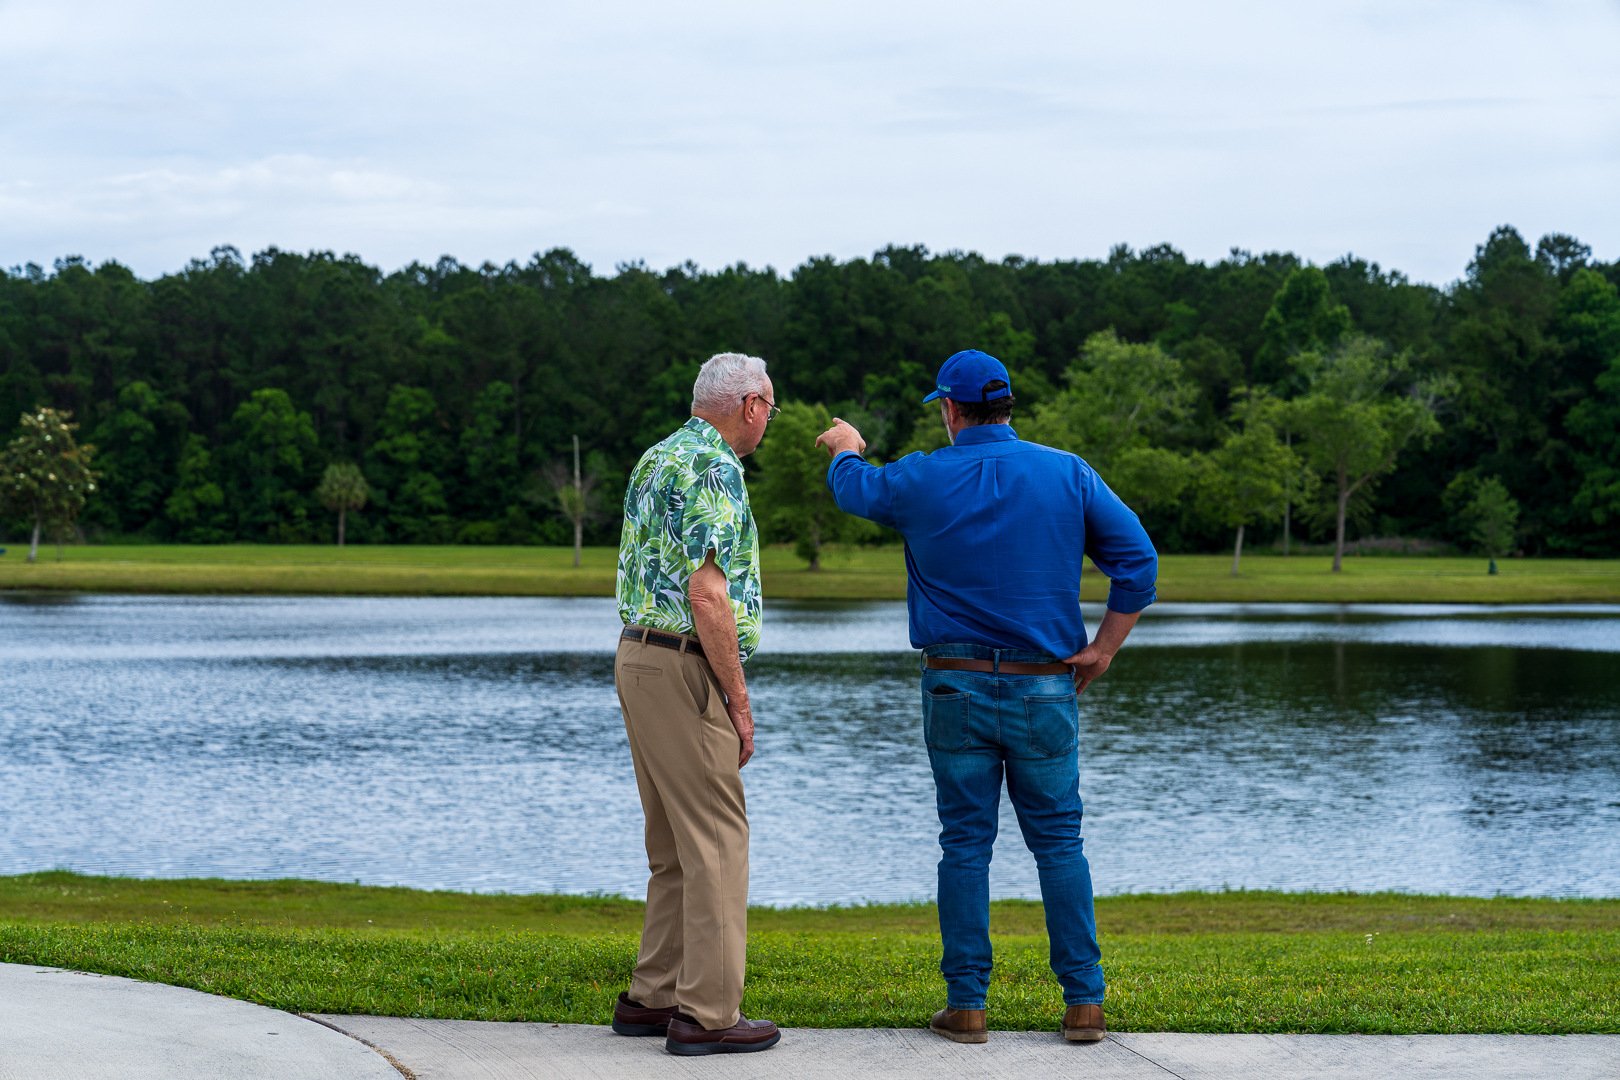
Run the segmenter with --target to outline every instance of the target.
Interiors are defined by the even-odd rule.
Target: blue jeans
[[[1063,988],[1065,1005],[1103,1002],[1105,984],[1096,937],[1091,877],[1081,838],[1082,805],[1078,788],[1078,707],[1070,676],[1010,675],[924,668],[921,681],[924,730],[936,786],[942,855],[938,868],[938,905],[943,947],[941,970],[947,984],[947,1006],[957,1009],[984,1009],[992,965],[989,925],[988,870],[997,829],[1003,775],[1026,844],[1036,861],[1049,939],[1051,966]],[[926,656],[961,657],[1006,662],[1053,663],[1051,655],[970,645],[935,645],[923,650]]]

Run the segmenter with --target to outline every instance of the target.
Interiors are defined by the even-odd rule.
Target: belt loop
[[[650,631],[648,627],[643,626],[641,628],[640,641],[644,646],[647,642]]]
[[[679,654],[683,656],[686,655],[691,640],[689,636],[683,634],[680,637]]]
[[[1002,650],[998,649],[992,649],[993,659],[992,658],[993,670],[993,676],[1000,677],[1000,654]]]

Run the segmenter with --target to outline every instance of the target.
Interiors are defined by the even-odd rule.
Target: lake
[[[0,875],[52,868],[146,876],[299,877],[485,891],[645,894],[640,809],[611,675],[618,622],[609,599],[188,598],[7,595],[0,606]],[[1081,775],[1087,849],[1099,894],[1198,889],[1384,890],[1475,895],[1620,896],[1620,606],[1162,605],[1151,607],[1109,673],[1082,697]],[[744,771],[752,826],[752,900],[777,905],[931,898],[937,826],[903,604],[768,603],[764,644],[748,668],[758,724],[757,755]],[[991,888],[998,897],[1038,897],[1035,870],[1005,805]]]

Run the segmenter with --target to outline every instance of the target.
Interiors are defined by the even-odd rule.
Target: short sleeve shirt
[[[711,551],[728,584],[728,596],[737,622],[740,658],[746,663],[759,644],[761,617],[758,532],[749,504],[741,462],[717,430],[703,419],[695,417],[644,454],[631,474],[624,501],[624,521],[617,567],[616,592],[619,615],[624,623],[687,634],[696,634],[688,593],[689,580]]]

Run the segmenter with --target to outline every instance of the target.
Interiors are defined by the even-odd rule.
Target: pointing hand
[[[825,447],[831,456],[835,457],[846,450],[859,454],[864,453],[867,445],[857,429],[841,419],[835,418],[832,426],[816,438],[816,445]]]

